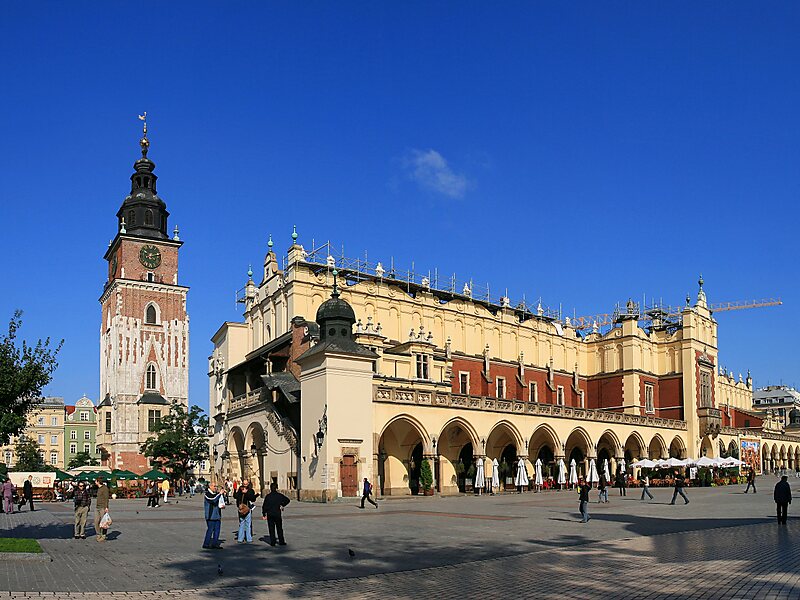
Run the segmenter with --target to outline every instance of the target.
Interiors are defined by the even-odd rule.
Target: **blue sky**
[[[211,349],[209,338],[223,321],[240,318],[233,293],[244,284],[248,264],[261,265],[270,232],[280,252],[288,248],[295,223],[302,243],[330,239],[353,257],[368,251],[370,259],[470,278],[580,315],[609,312],[616,302],[645,295],[680,304],[703,272],[710,302],[781,296],[783,307],[718,314],[721,363],[738,373],[751,369],[757,385],[800,382],[793,328],[800,316],[796,234],[800,185],[798,127],[800,123],[800,6],[796,3],[508,3],[500,10],[490,3],[113,3],[9,3],[0,22],[2,136],[3,216],[1,318],[6,321],[16,307],[25,310],[23,336],[66,338],[59,369],[47,391],[74,401],[83,393],[98,398],[99,298],[106,270],[101,256],[115,231],[115,213],[126,194],[140,130],[136,114],[147,109],[160,191],[183,238],[181,281],[191,287],[191,402],[207,407],[206,359]]]

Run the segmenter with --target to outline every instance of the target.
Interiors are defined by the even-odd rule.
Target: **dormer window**
[[[416,354],[416,379],[429,379],[429,356],[426,354]]]
[[[128,217],[128,226],[132,227],[136,225],[136,220],[135,211],[133,210],[129,210]]]
[[[147,209],[145,212],[144,223],[145,225],[152,226],[153,224],[153,213],[151,209]]]

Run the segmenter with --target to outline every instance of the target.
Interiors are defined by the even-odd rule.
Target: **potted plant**
[[[476,467],[472,463],[466,471],[465,491],[469,492],[473,490],[473,485],[474,479],[476,472]]]
[[[433,481],[433,474],[428,460],[423,460],[420,466],[420,477],[419,482],[423,490],[423,494],[427,496],[433,496],[433,491],[432,487]]]

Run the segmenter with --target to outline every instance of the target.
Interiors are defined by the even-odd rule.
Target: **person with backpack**
[[[608,503],[608,483],[604,474],[601,474],[599,480],[598,486],[599,496],[598,503]]]
[[[372,485],[366,476],[363,481],[363,489],[360,508],[363,509],[365,508],[365,500],[371,503],[377,510],[378,506],[377,504],[371,497],[372,489]]]
[[[237,543],[252,543],[252,509],[255,504],[256,498],[251,482],[246,478],[238,488],[234,496],[238,511],[239,519],[239,527],[237,535]]]

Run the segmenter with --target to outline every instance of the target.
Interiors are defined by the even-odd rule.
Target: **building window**
[[[529,402],[538,402],[538,387],[536,382],[529,382]]]
[[[112,429],[111,428],[111,420],[112,422],[111,413],[107,412],[105,416],[105,432],[107,433],[111,433]]]
[[[145,212],[144,220],[144,224],[147,225],[152,226],[153,224],[153,214],[152,210],[148,209]]]
[[[156,370],[155,365],[149,364],[146,370],[146,377],[145,388],[148,390],[157,390],[157,385]]]
[[[564,394],[564,390],[563,386],[558,386],[557,389],[557,399],[556,401],[557,405],[562,406],[565,404]]]
[[[425,354],[416,354],[416,375],[417,379],[429,379],[429,356]]]
[[[52,435],[51,438],[51,445],[57,445],[58,443],[58,435]]]
[[[44,445],[45,443],[45,435],[41,434],[39,434],[38,437],[38,444],[40,445]]]
[[[505,378],[501,377],[496,377],[496,398],[506,398],[506,382]]]
[[[201,460],[199,466],[199,468],[201,472],[205,472],[207,469],[207,463],[205,460]]]
[[[712,407],[711,376],[711,371],[701,370],[700,375],[700,407]]]
[[[43,426],[45,425],[45,417],[39,417],[38,420],[38,425]]]
[[[58,426],[58,417],[56,416],[52,416],[51,419],[51,426]]]
[[[86,430],[88,431],[84,431],[84,439],[86,440],[90,440],[90,431]]]
[[[71,454],[76,454],[77,452],[77,444],[73,442],[74,443],[70,443],[69,450]]]
[[[56,465],[58,461],[58,456],[57,452],[54,451],[50,453],[50,464],[52,465]]]
[[[468,372],[459,372],[459,393],[461,394],[468,395],[470,392],[470,387],[469,385],[470,381]]]
[[[100,446],[95,446],[95,454],[101,454],[101,450]]]
[[[157,324],[157,313],[156,309],[154,305],[150,304],[146,309],[145,316],[145,324]]]
[[[128,221],[127,225],[131,227],[135,226],[136,224],[135,211],[133,210],[129,210],[128,217]]]
[[[90,445],[89,443],[85,443],[83,449],[84,447],[83,451],[86,453],[89,453],[90,451]]]
[[[650,414],[655,413],[654,400],[654,386],[651,384],[646,384],[644,389],[645,393],[645,411]]]
[[[42,462],[46,462],[46,456],[44,450],[39,450],[38,453]]]
[[[161,410],[148,410],[148,427],[149,431],[153,431],[160,422],[161,416]]]
[[[585,408],[585,390],[580,390],[579,394],[580,408]]]
[[[80,421],[84,422],[88,422],[89,420],[89,413],[85,411],[81,411],[80,416]]]
[[[11,465],[12,457],[12,453],[10,450],[6,450],[8,451],[5,451],[5,463],[8,467],[9,466]]]
[[[744,422],[744,428],[749,428],[750,426],[750,421],[749,419],[745,419]]]
[[[72,430],[71,432],[70,430],[70,439],[73,440],[77,440],[77,432],[76,430]]]

